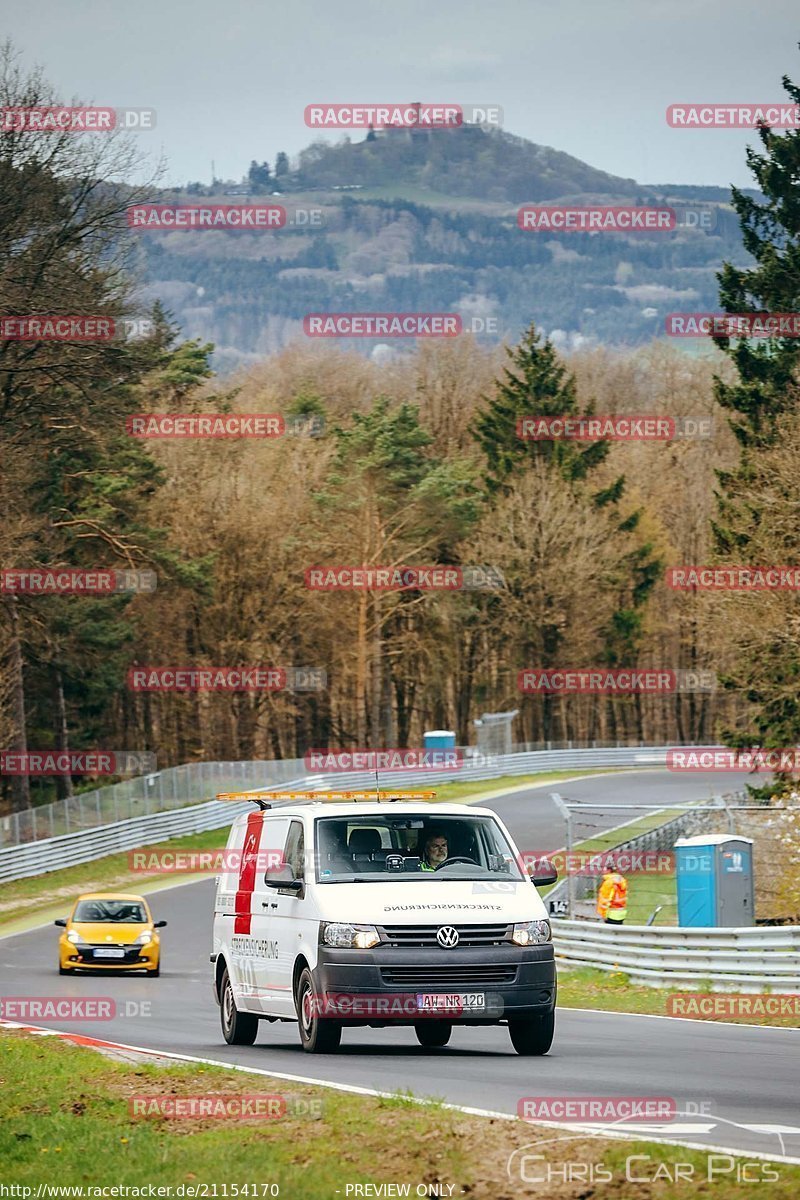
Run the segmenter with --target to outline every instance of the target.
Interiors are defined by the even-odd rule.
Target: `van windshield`
[[[316,819],[317,879],[320,883],[357,882],[490,879],[500,881],[518,881],[525,878],[516,860],[515,852],[495,819],[483,816],[439,816],[428,811],[420,814],[352,815]]]

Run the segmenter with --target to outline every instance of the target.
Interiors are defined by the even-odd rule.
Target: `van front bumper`
[[[318,965],[312,973],[320,1014],[359,1024],[405,1023],[412,1024],[424,1016],[439,1016],[436,1010],[421,1012],[416,998],[421,995],[484,996],[484,1008],[448,1008],[440,1017],[459,1024],[494,1023],[509,1018],[553,1012],[556,999],[556,975],[553,944],[524,947],[508,945],[457,949],[377,947],[367,951],[319,947]]]

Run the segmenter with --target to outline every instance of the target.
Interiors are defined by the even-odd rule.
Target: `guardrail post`
[[[723,795],[721,798],[725,808],[728,825],[728,832],[731,834],[736,834],[735,817],[729,805],[727,796]]]
[[[574,878],[570,869],[571,853],[573,840],[572,821],[571,811],[565,803],[559,793],[550,793],[551,798],[563,816],[565,823],[565,845],[567,860],[567,919],[573,919],[574,899]]]

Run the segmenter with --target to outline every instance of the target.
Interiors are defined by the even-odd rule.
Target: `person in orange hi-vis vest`
[[[603,880],[598,891],[596,910],[598,915],[607,923],[614,924],[622,924],[627,916],[627,880],[617,871],[609,870],[604,873]]]

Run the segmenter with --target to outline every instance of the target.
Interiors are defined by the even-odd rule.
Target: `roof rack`
[[[262,810],[267,810],[278,804],[364,801],[375,803],[403,801],[426,801],[435,800],[437,793],[433,791],[420,791],[412,792],[364,790],[352,791],[263,791],[224,792],[217,794],[216,800],[230,802],[250,801],[258,804]]]

